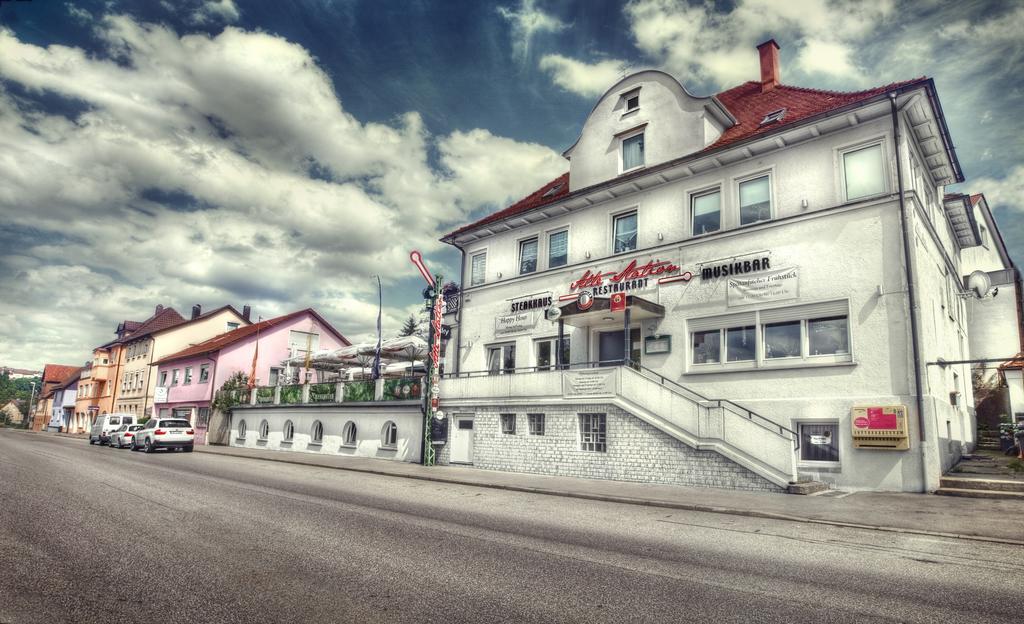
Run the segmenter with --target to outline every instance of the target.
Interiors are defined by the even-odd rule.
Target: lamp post
[[[26,419],[28,422],[29,426],[31,426],[31,419],[34,413],[34,399],[35,381],[30,382],[31,387],[30,396],[30,400],[26,408]]]

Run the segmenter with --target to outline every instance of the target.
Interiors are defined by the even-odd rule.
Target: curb
[[[905,534],[949,538],[1019,546],[1024,546],[1024,540],[1017,540],[973,535],[855,523],[820,519],[769,512],[650,499],[598,494],[591,494],[537,487],[487,483],[457,478],[446,478],[437,476],[404,474],[375,469],[326,465],[305,462],[284,458],[269,458],[210,451],[197,446],[195,450],[206,454],[337,470],[475,487],[587,500],[729,515],[868,530]]]

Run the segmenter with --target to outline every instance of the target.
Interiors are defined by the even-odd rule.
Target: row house
[[[1010,359],[1021,345],[1018,277],[981,195],[950,196],[945,189],[964,180],[933,80],[920,78],[855,92],[826,91],[781,84],[777,42],[760,44],[761,77],[711,96],[694,96],[675,78],[661,71],[639,71],[613,84],[588,114],[578,140],[564,152],[569,170],[525,198],[442,238],[462,253],[463,306],[445,321],[457,326],[448,349],[440,403],[453,422],[439,461],[507,471],[775,491],[801,479],[849,489],[927,491],[976,442],[969,359],[980,352]],[[998,298],[966,278],[974,270],[986,271],[1001,286]]]
[[[84,431],[84,418],[79,418],[75,411],[76,401],[81,369],[77,369],[65,381],[53,390],[50,421],[47,426],[47,430],[53,432],[79,432]]]
[[[247,376],[254,373],[257,383],[277,386],[289,376],[281,361],[320,350],[335,350],[350,345],[349,341],[315,310],[305,309],[235,329],[165,356],[154,362],[153,368],[157,381],[155,407],[157,415],[188,419],[196,427],[196,443],[205,444],[210,421],[211,405],[217,391],[230,378],[240,372]]]
[[[70,378],[76,374],[79,368],[74,366],[51,364],[45,364],[41,382],[41,387],[37,389],[36,402],[31,414],[31,431],[41,431],[45,430],[52,417],[54,401],[54,391]]]

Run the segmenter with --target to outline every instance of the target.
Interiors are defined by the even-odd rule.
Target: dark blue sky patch
[[[152,187],[142,190],[139,196],[145,200],[162,205],[177,212],[192,212],[215,209],[217,206],[196,197],[182,189],[164,189]]]
[[[11,96],[22,110],[29,111],[41,112],[51,115],[61,116],[74,121],[82,114],[92,110],[92,106],[84,100],[70,97],[47,90],[30,89],[19,83],[9,80],[0,79],[0,92],[5,92]]]

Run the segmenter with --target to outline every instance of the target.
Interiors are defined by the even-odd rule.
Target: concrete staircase
[[[938,495],[993,499],[1016,500],[1024,501],[1024,481],[1016,480],[970,477],[943,476],[940,481],[940,488],[934,492]]]

